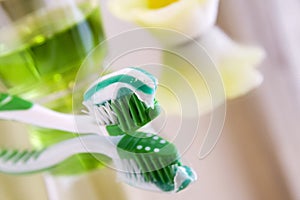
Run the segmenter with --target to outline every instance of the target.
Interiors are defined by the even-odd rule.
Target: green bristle
[[[132,99],[136,106],[138,114],[139,117],[140,115],[140,119],[141,123],[140,121],[141,124],[146,121],[148,120],[148,119],[145,112],[145,107],[143,103],[141,103],[139,99],[134,95],[133,95]]]
[[[118,120],[118,125],[122,131],[126,132],[127,129],[128,131],[127,125],[126,127],[126,122],[125,117],[122,111],[122,107],[121,109],[122,104],[120,100],[117,100],[113,102],[112,101],[111,106],[113,111],[116,115]]]
[[[166,173],[166,176],[171,177],[175,176],[174,175],[174,171],[173,173],[171,168],[171,171],[169,166],[168,168],[161,168],[161,170],[162,170],[165,175]],[[161,159],[163,158],[158,158],[158,164],[159,162],[161,166],[165,166],[162,164],[165,162]],[[169,179],[170,181],[170,178]]]
[[[126,95],[119,98],[113,101],[107,102],[111,105],[112,110],[116,115],[118,120],[118,124],[116,124],[120,130],[119,130],[113,125],[109,125],[106,127],[110,135],[115,135],[127,133],[132,133],[143,126],[151,121],[160,114],[160,107],[157,101],[154,102],[154,108],[148,107],[142,102],[138,98],[133,92],[131,95]],[[115,133],[118,132],[118,134]]]
[[[130,129],[130,127],[136,127],[136,123],[133,118],[132,116],[132,112],[135,112],[132,110],[130,110],[130,98],[127,96],[125,96],[125,97],[121,99],[122,105],[121,107],[122,109],[125,121],[125,122],[127,129]]]
[[[135,97],[135,96],[134,94],[131,98],[133,99],[131,101],[129,101],[129,109],[131,110],[131,114],[132,118],[137,124],[141,124],[142,122],[140,118],[140,117],[136,104],[137,103],[133,100]]]

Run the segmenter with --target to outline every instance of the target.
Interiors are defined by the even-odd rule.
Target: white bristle
[[[88,110],[88,112],[87,113],[94,118],[95,118],[100,125],[105,125],[118,124],[118,120],[117,116],[113,110],[111,106],[108,102],[103,103],[105,104],[99,105],[94,104],[90,101],[86,101],[88,102],[83,102],[83,104]]]
[[[86,107],[89,109],[89,114],[94,114],[97,120],[100,125],[104,125],[117,124],[118,122],[117,116],[116,115],[112,109],[111,105],[107,102],[103,105],[91,105]]]
[[[122,181],[126,182],[127,184],[132,185],[135,187],[153,191],[162,191],[151,182],[146,182],[144,178],[140,168],[136,161],[132,159],[121,159],[123,160],[118,160],[115,164],[116,168],[119,169],[118,176],[118,178]]]
[[[119,163],[114,163],[117,165],[115,166],[120,168],[120,172],[118,173],[119,177],[120,178],[124,181],[132,185],[138,183],[139,185],[141,184],[145,184],[144,177],[143,179],[141,171],[139,168],[137,164],[134,160],[130,159],[123,159],[118,162]]]
[[[89,114],[89,112],[83,109],[80,111],[85,114]]]

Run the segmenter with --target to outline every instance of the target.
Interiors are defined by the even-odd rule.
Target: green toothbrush
[[[144,70],[139,68],[126,68],[121,70],[111,73],[100,78],[94,83],[90,87],[85,93],[83,104],[87,107],[89,115],[94,117],[99,124],[100,125],[105,125],[109,132],[113,134],[116,133],[130,133],[135,131],[151,121],[160,114],[160,108],[157,101],[154,99],[157,87],[157,80],[155,77]]]
[[[77,133],[97,133],[102,132],[106,128],[110,135],[116,135],[133,132],[151,121],[160,114],[160,106],[154,98],[156,90],[157,80],[150,74],[142,69],[134,68],[126,68],[102,77],[93,84],[91,86],[84,95],[84,99],[83,104],[87,107],[89,115],[75,115],[56,112],[42,106],[20,98],[16,96],[12,96],[5,93],[0,93],[0,119],[20,121],[26,123],[42,127]]]
[[[90,153],[96,157],[99,153],[102,158],[106,156],[106,160],[111,159],[118,173],[120,180],[135,187],[141,188],[145,190],[149,190],[165,192],[177,192],[185,188],[197,179],[196,174],[190,167],[183,166],[180,161],[179,155],[175,146],[159,136],[153,134],[137,132],[132,135],[125,134],[120,136],[83,135],[80,137],[67,140],[38,151],[28,151],[10,150],[4,149],[0,150],[0,171],[4,173],[15,174],[20,174],[35,173],[51,169],[53,169],[71,156],[82,153]]]

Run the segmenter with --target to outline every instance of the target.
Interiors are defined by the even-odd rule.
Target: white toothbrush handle
[[[8,151],[4,150],[0,151],[0,171],[5,173],[16,174],[33,173],[38,171],[42,171],[53,167],[66,159],[71,156],[80,153],[96,153],[103,154],[109,157],[114,158],[118,158],[118,155],[116,146],[119,141],[122,137],[112,137],[93,135],[88,135],[76,138],[61,142],[50,147],[42,151],[33,153],[29,152],[24,153],[19,151]]]
[[[31,108],[26,110],[22,110],[0,111],[0,119],[11,120],[17,121],[46,128],[55,129],[76,133],[99,133],[101,128],[96,123],[92,118],[86,115],[75,115],[67,114],[56,112],[36,104],[34,104]]]

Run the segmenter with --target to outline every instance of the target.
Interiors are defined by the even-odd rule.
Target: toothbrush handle
[[[59,143],[40,151],[30,151],[4,150],[0,150],[0,172],[12,174],[20,174],[33,173],[50,169],[62,162],[69,157],[76,154],[83,153],[96,153],[105,155],[111,158],[117,158],[118,154],[116,146],[120,139],[120,137],[112,137],[93,135],[86,135],[81,137],[70,139]]]
[[[0,119],[17,121],[45,128],[55,129],[65,131],[76,133],[99,133],[103,127],[98,126],[94,120],[90,117],[86,115],[76,115],[60,113],[49,109],[44,107],[25,100],[15,96],[11,96],[5,93],[0,93]]]
[[[97,125],[95,121],[91,117],[84,115],[77,115],[67,114],[56,112],[38,105],[34,104],[30,109],[26,110],[6,111],[4,112],[0,111],[0,119],[11,120],[25,123],[45,128],[60,130],[70,132],[82,134],[89,133],[97,133],[101,132],[101,127]]]

